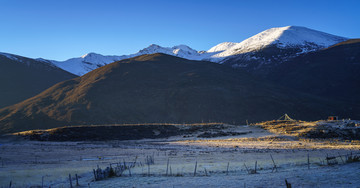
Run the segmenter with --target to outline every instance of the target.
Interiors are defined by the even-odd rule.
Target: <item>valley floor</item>
[[[360,163],[344,163],[346,155],[359,153],[360,145],[349,142],[342,142],[320,141],[299,139],[289,136],[284,136],[269,132],[258,127],[238,126],[228,126],[227,130],[231,132],[244,132],[248,134],[208,138],[199,138],[196,134],[172,137],[165,139],[146,139],[134,141],[70,142],[44,142],[23,140],[17,137],[5,137],[0,139],[0,187],[9,187],[10,180],[13,187],[27,187],[34,186],[69,187],[69,174],[71,174],[75,187],[75,174],[78,174],[80,187],[285,187],[285,179],[295,187],[360,187]],[[94,182],[93,170],[98,166],[104,169],[111,163],[123,163],[136,162],[135,167],[125,171],[122,176]],[[327,165],[326,156],[336,156],[337,158],[328,162],[337,164]],[[145,160],[151,156],[154,160],[154,164],[147,166]],[[253,171],[257,162],[257,174],[252,174],[247,171]],[[274,165],[271,156],[277,167],[277,171],[273,169]],[[194,177],[195,164],[197,164],[196,173]],[[168,168],[168,176],[165,175]]]

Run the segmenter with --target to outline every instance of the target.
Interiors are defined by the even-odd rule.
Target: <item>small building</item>
[[[338,120],[338,116],[329,116],[328,119],[329,121]]]

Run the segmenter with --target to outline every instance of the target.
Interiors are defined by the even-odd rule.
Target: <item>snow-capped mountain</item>
[[[106,56],[94,53],[89,53],[80,57],[71,59],[64,61],[49,61],[57,66],[67,71],[80,76],[95,69],[110,63],[124,59],[146,54],[162,53],[179,57],[191,60],[204,60],[229,65],[235,67],[249,67],[254,70],[258,69],[266,64],[280,63],[290,58],[296,57],[300,54],[318,50],[346,40],[347,38],[337,36],[299,26],[288,26],[284,27],[272,28],[264,31],[239,43],[231,42],[227,42],[221,43],[211,48],[207,51],[197,51],[185,45],[180,45],[172,47],[164,47],[154,44],[147,47],[134,54],[117,56]]]
[[[290,60],[302,54],[322,49],[346,40],[347,38],[337,36],[299,26],[286,26],[288,27],[271,28],[232,46],[225,50],[212,56],[212,58],[217,57],[221,59],[220,63],[234,67],[244,69],[250,72],[254,72],[261,75],[267,74],[269,70],[282,63]]]
[[[201,58],[199,52],[185,45],[181,45],[175,46],[171,48],[166,47],[162,47],[158,45],[154,44],[153,44],[148,47],[144,49],[139,51],[137,54],[132,54],[136,56],[140,55],[158,53],[162,53],[170,55],[172,55],[188,59],[190,58],[193,59],[197,59]]]
[[[172,47],[163,47],[153,44],[148,47],[141,50],[137,53],[129,55],[115,56],[106,56],[99,54],[93,53],[89,53],[77,58],[72,58],[68,60],[64,61],[55,61],[51,60],[52,63],[61,68],[67,71],[80,76],[95,69],[113,62],[125,59],[147,54],[162,53],[179,57],[191,60],[199,60],[203,59],[203,55],[197,51],[185,45],[180,45]]]
[[[331,46],[331,45],[347,40],[347,38],[337,36],[314,30],[305,27],[293,26],[288,26],[284,27],[272,28],[262,32],[239,43],[231,43],[227,42],[219,44],[210,49],[208,52],[220,52],[211,57],[228,57],[233,55],[246,53],[260,50],[266,47],[275,45],[276,47],[284,49],[285,48],[298,48],[302,49],[301,53],[312,51]]]
[[[99,54],[93,53],[89,53],[77,58],[72,58],[65,61],[58,61],[50,60],[51,62],[62,69],[79,76],[83,75],[95,69],[113,62],[128,58],[127,56],[106,56]]]

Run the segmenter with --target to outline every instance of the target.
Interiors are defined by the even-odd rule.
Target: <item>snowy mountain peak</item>
[[[171,47],[164,47],[154,44],[153,44],[148,47],[141,50],[136,54],[133,54],[131,55],[132,57],[140,55],[158,53],[162,53],[170,55],[172,55],[188,59],[193,60],[199,60],[201,59],[200,55],[197,51],[193,49],[188,46],[184,45],[179,45]]]
[[[251,49],[258,49],[271,44],[276,44],[280,47],[292,46],[301,45],[305,45],[311,43],[323,47],[327,47],[336,43],[346,40],[346,38],[333,35],[299,26],[288,26],[282,27],[272,28],[264,31],[256,35],[245,40],[237,45],[236,47],[242,47],[246,46],[246,48]]]
[[[158,52],[163,53],[165,53],[165,51],[169,51],[167,49],[156,44],[151,44],[151,45],[139,51],[138,54],[142,54],[140,55],[146,54],[150,54]]]
[[[161,48],[164,48],[159,45],[155,44],[152,44],[150,45],[146,48],[142,49],[145,50],[153,50]]]
[[[285,46],[288,45],[304,45],[307,43],[312,43],[323,47],[327,47],[336,43],[341,42],[345,40],[347,40],[347,38],[337,36],[322,32],[311,29],[305,27],[297,26],[287,26],[285,27],[277,28],[273,28],[274,30],[278,30],[277,34],[281,33],[280,34],[273,43],[279,43],[277,44],[283,43],[281,44]]]
[[[184,53],[197,53],[197,51],[193,49],[188,46],[184,45],[178,45],[170,48],[168,47],[163,47],[155,44],[151,44],[150,46],[139,51],[139,53],[143,54],[156,53],[163,53],[173,55],[173,53],[178,54],[174,52],[178,52],[181,51]]]
[[[173,52],[173,53],[179,56],[184,57],[187,55],[198,55],[198,51],[195,50],[186,45],[178,45],[173,47],[172,46]]]
[[[80,76],[87,73],[88,72],[105,65],[109,64],[109,63],[121,60],[126,58],[123,56],[106,56],[99,54],[91,52],[77,58],[72,58],[65,61],[57,61],[51,60],[52,63],[58,67],[69,72]]]
[[[90,57],[99,56],[103,56],[103,55],[92,52],[86,54],[82,56],[80,57],[82,58]]]
[[[224,42],[222,43],[221,43],[213,47],[206,52],[212,53],[210,52],[217,52],[224,51],[229,48],[230,48],[238,43],[230,42]]]
[[[194,52],[194,51],[197,52],[197,51],[193,49],[186,45],[181,44],[183,45],[178,45],[171,48],[173,49],[177,49],[185,51]]]
[[[278,27],[269,29],[259,33],[239,43],[222,43],[210,49],[208,52],[222,52],[212,56],[217,58],[225,57],[238,54],[250,52],[259,50],[263,48],[271,45],[275,45],[280,48],[294,47],[303,48],[303,52],[321,49],[343,41],[347,40],[347,38],[337,36],[314,30],[305,27],[295,26],[288,26],[284,27]]]

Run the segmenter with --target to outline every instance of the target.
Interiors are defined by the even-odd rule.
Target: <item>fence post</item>
[[[271,154],[270,154],[274,167],[273,166],[272,172],[273,172],[275,168],[275,172],[277,172],[277,167],[273,158]]]
[[[79,175],[75,174],[76,178],[76,186],[79,186],[78,180],[78,176]]]
[[[307,159],[308,169],[310,169],[310,163],[309,156],[309,152],[307,155]]]
[[[72,183],[71,174],[69,174],[69,178],[70,188],[73,188]]]
[[[196,176],[197,164],[197,160],[196,162],[194,172],[194,176]]]
[[[245,163],[244,164],[244,165],[248,173],[249,175],[250,173],[250,172]]]
[[[229,165],[229,161],[227,165],[226,175],[228,175]]]
[[[129,172],[129,176],[131,177],[132,176],[131,173],[131,168],[130,170],[131,167],[128,168]]]
[[[285,179],[286,186],[287,188],[291,188],[291,184]]]
[[[96,181],[97,181],[97,177],[96,174],[95,169],[93,169],[94,179]]]
[[[338,151],[339,156],[343,163],[344,165],[345,163],[342,157]]]
[[[257,160],[255,163],[255,175],[257,172]]]
[[[169,157],[167,163],[166,176],[168,176],[168,172],[169,162]]]

